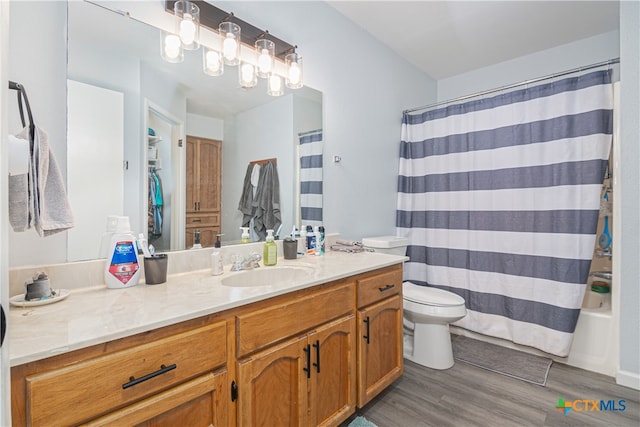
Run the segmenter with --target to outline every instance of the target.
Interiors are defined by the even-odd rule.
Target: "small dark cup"
[[[297,242],[295,239],[287,238],[283,240],[283,245],[284,259],[296,259],[297,257]]]
[[[167,278],[168,254],[159,254],[151,257],[144,257],[145,284],[151,285],[160,284],[166,282]]]

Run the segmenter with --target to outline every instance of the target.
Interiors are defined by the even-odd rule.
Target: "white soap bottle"
[[[223,234],[216,234],[216,242],[214,243],[214,247],[213,251],[211,255],[211,275],[219,275],[223,274],[223,262],[221,250],[221,245],[220,238]]]
[[[111,239],[109,255],[105,264],[104,276],[105,282],[108,288],[124,288],[134,286],[138,284],[141,272],[136,246],[136,240],[131,231],[128,217],[119,217],[117,222],[116,229]]]

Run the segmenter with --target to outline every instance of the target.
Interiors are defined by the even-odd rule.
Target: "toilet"
[[[410,282],[403,282],[404,339],[404,354],[405,358],[426,367],[443,370],[453,366],[454,362],[449,328],[449,324],[463,318],[466,314],[465,302],[463,298],[451,292],[431,287],[416,285]]]
[[[449,324],[461,319],[466,315],[465,300],[457,294],[436,288],[417,285],[410,282],[403,282],[403,288],[404,358],[426,367],[443,370],[454,366],[454,361],[449,328]],[[375,252],[389,253],[399,255],[405,255],[408,239],[393,236],[370,237],[362,240],[363,246]]]

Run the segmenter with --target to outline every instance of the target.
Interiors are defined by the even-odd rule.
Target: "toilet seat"
[[[437,307],[450,307],[464,305],[466,301],[460,296],[451,292],[436,288],[416,285],[410,282],[403,282],[403,299],[418,304]]]

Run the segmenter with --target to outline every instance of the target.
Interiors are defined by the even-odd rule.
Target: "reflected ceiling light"
[[[288,88],[295,89],[301,88],[303,86],[302,73],[303,75],[302,57],[294,52],[286,55],[285,58],[285,63],[287,67],[287,76],[285,80],[285,83]]]
[[[219,24],[219,33],[224,39],[222,45],[222,51],[225,65],[238,65],[240,62],[241,30],[240,26],[232,22],[227,21]]]
[[[244,62],[240,64],[239,71],[239,80],[240,86],[246,88],[250,88],[256,86],[257,82],[257,77],[256,70],[253,64],[248,63]]]
[[[267,94],[271,96],[279,96],[283,95],[283,88],[282,79],[279,75],[275,74],[271,74],[269,77]]]
[[[176,33],[180,38],[183,49],[190,50],[195,50],[199,48],[200,14],[200,10],[198,6],[190,1],[180,0],[175,2],[174,7],[174,13],[178,19]]]
[[[265,78],[269,77],[274,67],[274,63],[275,45],[272,41],[265,38],[260,38],[255,42],[255,46],[256,52],[258,55],[257,65],[258,63],[257,71],[258,77]]]
[[[219,76],[223,74],[224,70],[224,63],[221,52],[214,50],[203,46],[203,70],[205,74],[212,76]]]
[[[174,34],[161,31],[161,54],[163,59],[168,62],[173,63],[179,63],[183,61],[184,57],[181,40],[178,36]]]

